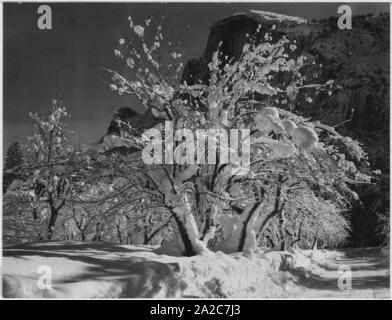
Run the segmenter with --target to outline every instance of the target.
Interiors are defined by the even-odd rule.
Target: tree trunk
[[[120,225],[116,224],[116,230],[118,239],[120,244],[124,243],[123,242],[122,235],[120,227]]]
[[[262,203],[263,202],[256,202],[252,207],[248,213],[248,215],[244,221],[242,229],[241,234],[239,241],[238,251],[241,252],[243,251],[247,235],[247,228],[250,221],[254,214],[260,207]],[[243,214],[247,212],[247,210],[245,210]]]
[[[316,250],[318,246],[318,239],[316,236],[313,241],[311,249],[314,250]]]
[[[57,207],[55,204],[55,202],[51,194],[49,196],[48,202],[50,209],[50,217],[49,222],[47,228],[47,240],[51,240],[53,235],[54,228],[60,209],[62,208],[65,203],[63,199]]]
[[[177,224],[181,239],[184,245],[185,252],[184,253],[185,256],[194,256],[196,253],[192,245],[192,243],[190,239],[186,229],[182,220],[178,217],[177,213],[173,212],[174,219],[176,223]]]
[[[202,233],[202,237],[201,235],[200,240],[204,241],[205,238],[210,228],[214,226],[214,222],[213,218],[209,217],[207,217],[205,223]]]
[[[49,222],[47,228],[47,240],[51,240],[53,235],[54,227],[55,224],[57,219],[58,214],[58,210],[54,207],[52,205],[50,208],[50,217]]]
[[[285,238],[285,221],[284,210],[282,209],[279,214],[279,233],[281,242],[280,246],[280,250],[283,251],[286,249]]]
[[[101,240],[101,233],[102,227],[100,226],[100,222],[98,222],[96,223],[95,234],[92,240],[93,241],[100,242]]]
[[[301,240],[301,234],[303,222],[305,220],[302,220],[299,226],[296,240],[294,240],[291,244],[292,247]]]
[[[147,224],[146,224],[143,229],[143,245],[148,245],[149,240],[148,233],[148,229]]]
[[[271,213],[266,216],[264,220],[263,220],[259,229],[258,236],[258,238],[260,238],[264,231],[264,230],[266,227],[269,221],[276,215],[275,211],[272,211]]]
[[[274,210],[266,216],[264,220],[263,220],[259,229],[258,236],[256,237],[260,238],[263,232],[269,221],[283,210],[285,205],[285,201],[280,207],[281,190],[281,186],[280,184],[282,181],[282,177],[280,176],[278,181],[279,183],[277,186],[275,198]]]
[[[280,247],[280,251],[285,251],[286,250],[286,246],[284,238],[281,242]]]

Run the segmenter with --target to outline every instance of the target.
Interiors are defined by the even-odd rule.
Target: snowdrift
[[[229,255],[224,253],[207,251],[200,255],[192,257],[180,257],[173,246],[159,247],[105,244],[65,242],[44,242],[5,247],[2,269],[3,273],[3,296],[10,298],[171,298],[258,298],[289,297],[301,289],[296,283],[302,278],[316,277],[319,272],[319,266],[329,254],[323,251],[312,252],[292,249],[288,252],[269,251],[258,249],[251,255],[246,257],[239,253]],[[42,276],[51,278],[51,288],[42,287]]]

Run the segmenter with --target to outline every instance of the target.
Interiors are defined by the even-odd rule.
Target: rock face
[[[202,57],[188,61],[183,71],[182,82],[186,81],[189,85],[208,82],[208,65],[219,46],[225,57],[239,59],[244,45],[251,36],[257,43],[263,42],[265,33],[268,32],[273,36],[285,35],[296,40],[299,53],[305,56],[316,65],[321,76],[317,80],[322,83],[332,79],[343,88],[331,96],[326,93],[317,95],[313,101],[297,100],[297,109],[306,115],[331,125],[338,125],[337,130],[362,142],[369,155],[369,160],[373,170],[381,169],[382,175],[378,185],[371,187],[363,187],[361,191],[363,202],[352,215],[352,223],[354,230],[352,239],[355,245],[377,245],[377,239],[368,235],[375,226],[375,213],[385,213],[389,206],[389,75],[390,70],[389,61],[390,57],[389,46],[390,29],[388,12],[380,15],[353,16],[353,30],[340,30],[337,26],[337,18],[333,17],[319,21],[308,22],[300,18],[258,11],[251,11],[246,13],[240,13],[217,22],[212,26],[205,51]],[[308,73],[315,72],[313,67]]]
[[[132,128],[141,132],[150,128],[161,122],[153,116],[151,112],[148,111],[144,114],[139,114],[131,108],[127,107],[122,107],[115,112],[107,130],[107,135],[114,135],[119,136],[121,135],[122,127],[121,123],[125,123],[131,126]]]
[[[123,107],[116,110],[111,120],[105,135],[96,143],[92,144],[87,147],[86,151],[111,154],[112,153],[131,154],[140,150],[130,143],[123,140],[122,137],[127,133],[131,132],[136,136],[141,136],[144,132],[144,131],[153,127],[162,122],[162,120],[155,117],[152,113],[150,109],[145,112],[145,114],[140,114],[129,107]]]
[[[274,35],[283,35],[284,31],[273,29],[274,25],[279,24],[283,27],[296,26],[300,24],[306,23],[306,20],[300,18],[292,17],[261,11],[251,11],[247,13],[240,13],[217,22],[212,25],[208,39],[205,51],[202,57],[188,61],[184,69],[182,80],[191,85],[201,81],[204,83],[208,81],[208,64],[211,60],[213,54],[221,44],[220,50],[224,56],[231,58],[238,59],[241,55],[244,44],[249,41],[249,36],[254,37],[256,42],[262,42],[264,38],[265,33],[269,32]],[[259,24],[263,26],[261,32],[257,32]]]

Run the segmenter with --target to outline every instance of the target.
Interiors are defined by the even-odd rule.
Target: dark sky
[[[164,28],[186,36],[184,46],[186,50],[184,61],[201,55],[205,47],[210,27],[214,21],[251,9],[271,11],[311,19],[325,18],[337,14],[338,3],[259,3],[233,3],[229,4],[175,3],[168,4],[152,3],[98,3],[94,4],[68,3],[49,4],[53,13],[53,30],[39,30],[37,26],[37,9],[42,3],[28,4],[5,3],[3,12],[4,18],[4,47],[3,130],[3,151],[15,140],[25,143],[26,136],[31,134],[32,126],[28,116],[29,111],[46,114],[50,108],[51,97],[61,93],[71,115],[69,127],[79,133],[77,140],[83,143],[91,143],[97,141],[105,132],[111,116],[118,107],[127,106],[140,110],[136,105],[136,101],[128,96],[120,97],[110,91],[101,80],[102,73],[100,66],[113,67],[116,63],[112,50],[117,47],[120,34],[128,28],[127,16],[131,15],[136,23],[143,23],[145,19],[151,16],[159,17],[166,16]],[[389,3],[378,4],[350,3],[353,14],[376,13],[389,11]],[[185,33],[187,24],[192,27]]]

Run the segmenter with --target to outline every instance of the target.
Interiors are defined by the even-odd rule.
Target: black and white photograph
[[[142,299],[151,303],[146,315],[178,318],[199,315],[238,317],[246,311],[240,300],[390,300],[390,2],[173,2],[27,2],[3,1],[2,6],[2,59],[1,124],[2,128],[1,261],[1,299],[34,300],[41,299]],[[189,308],[182,306],[181,301],[193,304]]]

